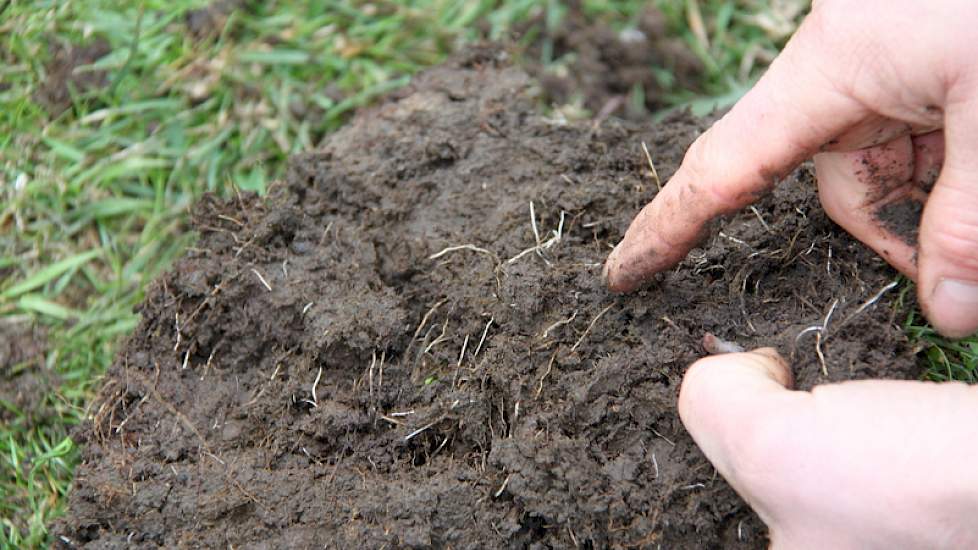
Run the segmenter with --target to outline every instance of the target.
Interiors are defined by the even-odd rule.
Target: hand
[[[772,548],[815,548],[978,548],[978,524],[973,517],[978,505],[978,427],[978,388],[958,383],[941,384],[901,381],[865,381],[819,386],[810,392],[790,391],[791,376],[786,364],[773,349],[712,356],[693,364],[684,379],[679,398],[679,413],[688,431],[719,472],[757,512],[771,530]]]
[[[691,146],[680,169],[659,195],[642,210],[606,263],[606,276],[611,290],[629,292],[654,273],[674,266],[701,240],[711,220],[749,205],[804,160],[815,155],[820,199],[830,217],[918,283],[919,301],[932,324],[946,336],[963,337],[978,329],[978,62],[978,43],[974,39],[978,10],[972,0],[865,0],[861,1],[820,0],[764,77],[734,108]],[[924,202],[918,237],[912,230],[900,235],[893,229],[904,224],[912,229]]]

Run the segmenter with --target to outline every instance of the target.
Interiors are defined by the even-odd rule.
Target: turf
[[[465,41],[506,38],[514,27],[533,20],[556,26],[566,8],[559,2],[539,0],[408,0],[365,3],[349,0],[327,2],[151,0],[130,3],[104,0],[0,0],[0,239],[0,321],[9,326],[36,324],[44,327],[44,358],[2,366],[4,377],[44,375],[52,384],[26,406],[0,398],[0,411],[11,420],[0,427],[0,546],[39,547],[48,544],[47,524],[61,512],[78,453],[68,433],[87,414],[85,408],[120,340],[133,329],[145,287],[195,240],[186,223],[188,206],[203,192],[263,191],[282,173],[288,155],[312,148],[324,135],[340,126],[354,109],[408,82],[412,73],[441,60]],[[701,111],[732,103],[747,89],[788,37],[807,6],[803,0],[660,0],[673,32],[683,37],[707,68],[701,97],[676,88],[669,93],[671,104]],[[946,344],[914,316],[906,326],[933,365],[932,378],[975,380],[978,342]],[[582,1],[589,14],[623,28],[633,24],[645,2],[640,0]],[[83,45],[102,54],[70,70],[65,86],[52,86],[67,77],[57,70],[57,59],[77,54]]]

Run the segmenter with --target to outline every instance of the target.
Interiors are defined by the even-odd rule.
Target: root
[[[612,303],[596,315],[592,320],[587,328],[581,336],[573,346],[570,351],[575,352],[593,328],[597,321],[615,305],[615,303]]]
[[[493,260],[495,264],[499,264],[498,256],[494,253],[486,249],[478,247],[472,244],[462,244],[464,245],[450,246],[428,257],[429,260],[434,260],[453,252],[463,250],[469,250],[490,256]]]

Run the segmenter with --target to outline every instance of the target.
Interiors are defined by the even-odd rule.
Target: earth
[[[772,345],[790,357],[798,387],[859,378],[916,378],[921,373],[899,323],[904,318],[893,271],[829,220],[818,205],[810,166],[799,169],[753,208],[732,216],[681,264],[633,295],[611,295],[600,277],[602,262],[638,210],[658,192],[644,147],[665,185],[705,121],[678,114],[658,124],[627,122],[614,117],[577,123],[548,118],[538,111],[540,87],[496,47],[474,48],[417,77],[409,88],[362,112],[315,151],[293,158],[288,175],[263,198],[241,193],[226,201],[206,196],[194,209],[198,245],[152,287],[140,309],[142,320],[107,374],[88,421],[73,435],[83,451],[67,514],[53,528],[55,543],[64,547],[395,548],[764,548],[768,542],[764,525],[703,457],[676,415],[677,390],[687,366],[701,356],[706,332],[746,347]]]

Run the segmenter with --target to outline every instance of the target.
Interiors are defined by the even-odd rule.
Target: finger
[[[777,519],[763,497],[764,488],[749,482],[756,476],[752,473],[754,448],[766,446],[758,443],[756,435],[767,430],[768,423],[785,417],[784,412],[804,405],[797,400],[804,399],[810,394],[788,391],[792,384],[792,375],[786,363],[774,349],[767,348],[745,353],[732,353],[707,357],[693,364],[686,373],[680,391],[678,406],[680,417],[687,430],[700,448],[721,474],[761,516],[765,523],[772,526]]]
[[[919,294],[923,309],[936,329],[948,337],[963,337],[978,331],[978,155],[978,100],[970,100],[947,106],[944,164],[937,182],[929,197],[923,216],[920,233]]]
[[[898,138],[912,133],[913,128],[910,124],[877,114],[868,116],[853,127],[846,130],[844,134],[827,142],[820,150],[824,152],[849,152],[883,144]]]
[[[938,130],[912,138],[915,155],[913,180],[916,185],[926,192],[932,190],[938,179],[944,160],[944,130]]]
[[[679,170],[654,200],[641,211],[607,261],[605,273],[610,289],[621,292],[633,290],[654,273],[674,266],[702,239],[712,220],[746,206],[768,191],[783,176],[834,138],[871,115],[863,105],[838,90],[832,76],[833,67],[825,61],[820,20],[812,13],[754,88],[690,147]]]
[[[787,365],[772,349],[752,352],[720,355],[698,361],[688,371],[680,389],[679,412],[686,429],[721,474],[758,513],[771,530],[772,548],[814,548],[867,547],[884,531],[903,541],[927,531],[927,525],[941,525],[962,503],[954,498],[965,487],[978,487],[978,472],[966,458],[978,451],[971,418],[978,412],[978,389],[960,384],[935,384],[899,381],[867,381],[819,386],[811,392],[790,391]],[[969,526],[970,534],[978,536],[978,531]]]
[[[915,168],[913,142],[908,134],[884,144],[848,153],[823,153],[815,156],[815,162],[820,200],[829,217],[911,279],[916,277],[915,250],[923,193],[912,181]]]

